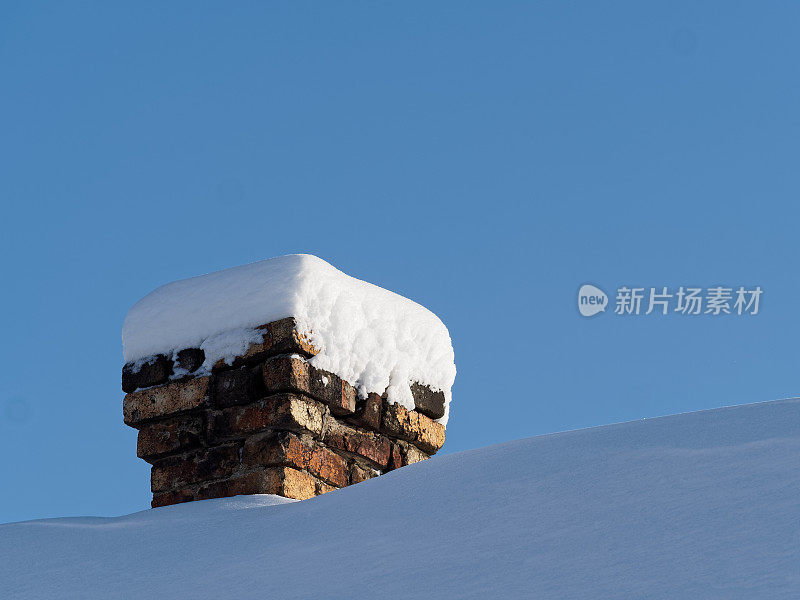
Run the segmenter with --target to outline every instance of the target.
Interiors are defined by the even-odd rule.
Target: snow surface
[[[205,370],[222,358],[229,363],[262,337],[254,327],[287,317],[295,317],[299,329],[320,352],[309,362],[318,368],[333,372],[354,385],[361,395],[387,392],[389,401],[414,409],[414,403],[409,384],[415,381],[446,393],[446,414],[440,421],[446,424],[456,370],[449,331],[437,316],[417,303],[374,285],[348,276],[318,257],[307,255],[287,255],[167,284],[147,295],[130,309],[123,324],[123,355],[126,363],[141,361],[155,354],[168,354],[187,348],[202,348],[206,354]]]
[[[385,598],[609,600],[781,600],[800,596],[800,401],[790,400],[727,408],[538,437],[432,459],[308,501],[296,502],[265,495],[205,501],[155,509],[117,518],[79,518],[44,520],[0,526],[0,598],[105,600],[150,598],[235,599],[362,599]]]

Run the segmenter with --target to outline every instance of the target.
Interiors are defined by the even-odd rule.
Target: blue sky
[[[311,252],[353,275],[413,298],[438,313],[451,330],[458,369],[445,453],[567,429],[800,394],[797,312],[800,282],[797,276],[800,107],[798,7],[791,3],[565,3],[559,2],[323,3],[27,3],[0,6],[0,260],[4,284],[0,304],[2,379],[0,383],[0,522],[50,516],[124,514],[150,505],[148,466],[135,457],[135,431],[121,424],[121,322],[132,303],[161,283],[281,254]],[[613,295],[619,286],[762,286],[759,315],[579,316],[575,293],[587,281]]]

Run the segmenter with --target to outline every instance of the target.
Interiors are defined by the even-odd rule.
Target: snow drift
[[[123,354],[126,364],[144,360],[156,354],[169,354],[185,348],[202,348],[205,352],[205,366],[207,370],[220,359],[229,360],[245,351],[251,343],[261,341],[255,327],[287,317],[295,317],[299,329],[320,352],[310,362],[315,367],[335,373],[353,385],[363,397],[368,393],[388,394],[388,400],[411,409],[415,407],[409,383],[418,382],[445,393],[445,415],[440,421],[446,424],[455,374],[454,354],[448,330],[438,317],[417,303],[372,284],[348,276],[321,259],[310,255],[288,255],[166,284],[147,295],[130,309],[123,326]]]
[[[82,600],[136,598],[250,599],[281,598],[367,599],[375,598],[518,599],[780,600],[800,598],[800,401],[791,400],[727,408],[537,437],[429,460],[302,503],[264,495],[213,500],[150,510],[123,517],[53,519],[0,526],[0,597],[13,599],[78,598]]]

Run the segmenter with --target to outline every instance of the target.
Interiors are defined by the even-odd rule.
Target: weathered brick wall
[[[137,455],[151,464],[152,506],[160,506],[193,500],[264,492],[302,500],[375,477],[385,472],[428,458],[439,450],[445,441],[445,427],[434,420],[444,414],[444,394],[418,384],[411,385],[418,409],[410,411],[374,393],[361,400],[352,386],[335,375],[312,367],[306,360],[317,352],[297,331],[293,319],[285,319],[262,326],[265,342],[253,345],[230,365],[218,362],[209,373],[198,374],[205,357],[200,349],[183,349],[175,357],[153,356],[137,369],[131,363],[123,368],[122,385],[127,394],[123,402],[124,422],[138,430]]]

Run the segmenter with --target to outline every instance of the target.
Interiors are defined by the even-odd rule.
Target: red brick
[[[209,377],[205,376],[184,381],[169,383],[165,385],[138,391],[127,394],[123,401],[124,423],[135,427],[144,421],[158,418],[199,408],[206,405]]]
[[[314,356],[320,351],[302,334],[298,330],[295,318],[289,317],[263,325],[258,328],[265,331],[264,337],[266,342],[268,341],[270,350],[275,353],[297,353],[309,356]]]
[[[410,442],[427,454],[434,454],[441,448],[445,441],[445,426],[416,411],[410,411],[398,404],[388,404],[384,412],[382,424],[382,431],[392,436],[400,438]]]
[[[241,359],[252,361],[257,361],[269,356],[275,356],[281,354],[291,354],[295,353],[305,356],[314,356],[319,352],[307,338],[298,331],[295,319],[290,317],[259,326],[255,328],[263,334],[263,341],[250,346]]]
[[[245,466],[250,467],[285,465],[305,470],[328,483],[337,487],[345,487],[348,481],[348,465],[345,459],[311,439],[304,439],[292,433],[286,432],[260,434],[248,438],[243,448],[242,461]]]
[[[331,419],[326,424],[326,429],[323,435],[323,443],[332,448],[345,451],[366,458],[379,467],[384,467],[388,464],[391,448],[390,441],[384,436],[371,432],[359,430]]]
[[[330,485],[322,481],[317,480],[315,483],[315,495],[319,496],[329,492],[334,491],[339,488]]]
[[[378,476],[382,473],[381,472],[371,468],[362,466],[354,462],[350,467],[350,484],[356,484]]]
[[[375,393],[369,393],[365,401],[361,403],[352,420],[356,424],[376,431],[380,430],[383,411],[384,399],[379,395]]]
[[[390,470],[394,470],[403,467],[403,459],[402,450],[399,444],[395,443],[392,444],[390,460],[389,459],[388,468]]]
[[[390,468],[394,469],[416,463],[431,457],[420,450],[415,446],[403,440],[397,440],[393,443],[392,450],[392,456],[390,460]]]
[[[200,445],[203,426],[203,420],[201,415],[180,415],[162,420],[145,423],[140,426],[137,441],[137,456],[150,462],[162,455],[190,450]]]
[[[155,462],[151,470],[151,490],[155,492],[180,489],[190,484],[197,483],[230,476],[239,469],[239,446],[231,444],[212,448],[206,448],[181,455],[167,457]]]
[[[278,493],[278,490],[270,488],[269,480],[263,471],[256,471],[232,476],[230,478],[202,485],[198,491],[196,497],[199,500],[228,497],[240,495],[263,494],[269,494]]]
[[[151,507],[153,508],[187,502],[195,500],[195,493],[190,489],[184,489],[182,490],[154,493],[151,503]]]
[[[266,358],[282,354],[290,354],[295,353],[305,356],[314,356],[319,352],[307,338],[298,331],[295,319],[290,317],[256,327],[263,337],[261,341],[250,345],[248,349],[240,356],[235,358],[230,365],[221,360],[214,365],[213,370],[227,369],[231,366],[236,367],[248,364],[252,365],[262,361]]]
[[[272,467],[235,476],[228,479],[203,485],[197,492],[197,500],[224,497],[248,494],[273,494],[296,499],[307,499],[313,497],[317,494],[317,480],[307,473],[286,467]]]
[[[302,357],[293,355],[282,355],[270,359],[263,365],[262,370],[264,383],[267,393],[296,392],[310,394],[309,365]]]
[[[352,414],[356,409],[356,391],[349,383],[332,373],[317,369],[308,365],[309,395],[327,404],[334,415],[340,416]]]
[[[317,489],[328,491],[326,486],[319,485],[320,483],[307,473],[286,467],[280,467],[276,469],[269,469],[268,472],[272,489],[277,489],[276,493],[283,496],[302,500],[311,498],[317,495]]]
[[[244,367],[219,372],[213,375],[211,384],[213,404],[219,408],[248,404],[265,396],[265,392],[260,369],[256,367]]]
[[[162,354],[152,356],[148,359],[139,363],[128,363],[124,365],[122,373],[122,388],[125,393],[132,392],[139,388],[145,388],[166,383],[173,370],[173,361]]]
[[[303,358],[296,355],[291,356],[285,355],[272,358],[263,365],[263,375],[264,385],[267,393],[291,392],[306,394],[328,405],[333,413],[337,415],[343,415],[352,414],[356,407],[356,391],[351,385],[332,373],[314,368]]]
[[[264,399],[246,406],[237,406],[210,413],[208,435],[210,439],[223,439],[241,437],[269,428],[302,432],[307,431],[316,435],[321,434],[325,411],[324,406],[311,399],[292,394],[278,394]]]

